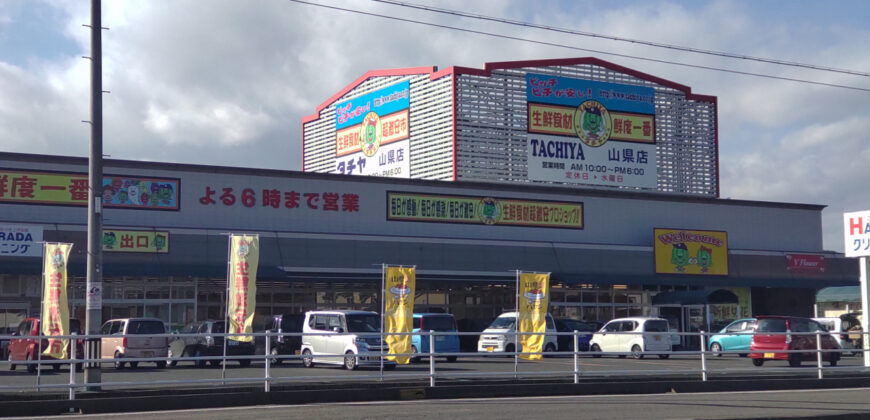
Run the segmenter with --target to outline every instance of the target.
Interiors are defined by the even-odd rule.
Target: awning
[[[860,286],[846,286],[842,287],[829,287],[819,290],[816,295],[816,303],[839,302],[861,302]]]
[[[652,297],[652,305],[676,305],[723,304],[738,304],[738,299],[737,295],[730,291],[722,289],[714,290],[700,290],[684,291],[662,292]]]

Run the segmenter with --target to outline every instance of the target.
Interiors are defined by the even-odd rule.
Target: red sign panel
[[[786,254],[787,264],[786,268],[788,271],[801,272],[808,272],[823,273],[825,270],[825,257],[821,255],[805,254]]]

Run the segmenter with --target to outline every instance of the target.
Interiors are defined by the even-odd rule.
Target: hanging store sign
[[[527,159],[529,180],[608,186],[619,186],[656,189],[657,177],[656,169],[654,88],[591,81],[528,73],[527,77],[528,127]]]
[[[108,252],[124,252],[147,253],[169,253],[169,231],[146,231],[103,229],[102,250]]]
[[[728,259],[727,232],[719,231],[707,231],[655,228],[654,233],[654,245],[656,274],[689,274],[712,275],[728,275]]]
[[[387,220],[450,223],[461,223],[562,228],[583,229],[583,202],[559,202],[472,196],[435,195],[399,192],[387,192]]]
[[[409,145],[409,96],[410,88],[408,80],[369,93],[336,105],[336,162],[335,173],[351,175],[364,175],[403,178],[410,178]]]
[[[0,224],[0,257],[8,256],[27,257],[42,257],[42,252],[43,230],[43,226],[8,224]]]
[[[43,172],[20,170],[0,169],[0,202],[31,204],[47,204],[88,206],[88,174]],[[179,210],[179,197],[180,179],[164,179],[106,175],[103,179],[101,190],[104,207],[158,210]]]
[[[865,211],[844,213],[845,257],[861,257],[870,256],[870,210]]]
[[[823,255],[805,254],[786,254],[786,270],[794,272],[806,272],[825,273],[825,258]]]

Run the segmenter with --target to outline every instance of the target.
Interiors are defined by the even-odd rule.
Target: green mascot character
[[[689,262],[689,253],[687,247],[684,243],[673,244],[672,256],[671,258],[671,262],[675,267],[675,272],[681,273],[685,271],[685,267]]]

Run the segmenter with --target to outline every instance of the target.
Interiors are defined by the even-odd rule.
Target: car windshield
[[[286,332],[287,331],[293,331],[302,332],[303,318],[299,316],[283,316],[281,322],[281,329]]]
[[[360,333],[373,332],[380,332],[380,319],[378,315],[372,314],[350,314],[345,316],[348,332]]]
[[[165,329],[164,325],[161,321],[141,320],[131,320],[127,330],[127,334],[145,335],[146,334],[165,334]]]
[[[668,332],[669,329],[667,321],[661,320],[652,320],[646,322],[645,327],[646,332]]]
[[[515,316],[502,316],[504,317],[499,317],[495,319],[492,323],[489,328],[500,329],[513,328],[515,324]]]
[[[427,331],[455,331],[454,321],[453,317],[449,316],[428,316],[423,319],[423,328]]]

